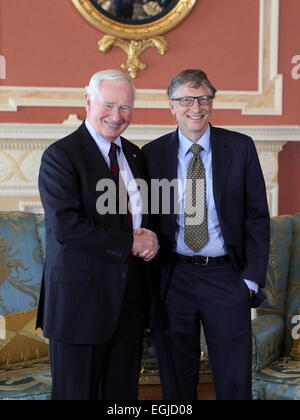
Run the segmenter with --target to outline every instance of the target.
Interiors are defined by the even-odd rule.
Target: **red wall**
[[[94,71],[110,68],[118,68],[125,56],[121,49],[115,48],[104,55],[97,50],[97,43],[102,35],[80,15],[69,0],[0,0],[0,54],[5,56],[7,64],[7,80],[0,80],[1,85],[20,86],[84,87]],[[221,90],[257,90],[258,54],[259,0],[198,0],[196,5],[190,16],[179,26],[166,35],[171,47],[165,56],[161,56],[153,49],[146,50],[142,56],[143,61],[149,64],[149,69],[140,73],[135,83],[138,88],[157,89],[164,89],[172,76],[184,68],[201,68],[205,70],[216,87]],[[281,0],[280,16],[279,72],[284,75],[284,107],[282,116],[242,116],[240,111],[228,110],[214,110],[213,123],[220,125],[300,125],[300,80],[294,80],[291,76],[292,66],[291,61],[293,56],[300,54],[299,35],[300,0]],[[300,212],[300,195],[297,187],[300,183],[300,171],[297,158],[300,153],[300,143],[286,145],[280,157],[280,213]],[[60,123],[72,112],[84,119],[84,110],[75,108],[20,108],[17,112],[0,112],[0,122]],[[136,110],[133,123],[138,124],[174,124],[173,118],[168,110]]]

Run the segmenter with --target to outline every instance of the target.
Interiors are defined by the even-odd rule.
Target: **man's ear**
[[[174,106],[174,102],[170,100],[169,101],[169,105],[171,112],[173,115],[174,116],[176,117],[175,107]]]
[[[91,99],[90,94],[86,93],[85,94],[85,107],[87,112],[90,108],[91,103]]]

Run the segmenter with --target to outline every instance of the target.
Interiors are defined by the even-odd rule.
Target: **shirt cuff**
[[[257,283],[251,281],[246,279],[243,279],[247,285],[249,289],[256,293],[258,292],[258,287]]]

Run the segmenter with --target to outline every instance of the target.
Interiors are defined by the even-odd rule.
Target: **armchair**
[[[267,299],[258,310],[258,316],[253,322],[253,350],[252,354],[253,366],[253,400],[300,400],[300,338],[293,340],[292,333],[295,328],[294,318],[299,314],[300,302],[300,215],[275,217],[271,221],[271,245],[266,287]]]
[[[51,394],[51,378],[48,359],[48,345],[41,333],[35,330],[36,311],[43,268],[43,262],[45,245],[43,217],[29,213],[13,212],[0,212],[0,313],[1,325],[0,348],[0,400],[16,400],[49,399]]]

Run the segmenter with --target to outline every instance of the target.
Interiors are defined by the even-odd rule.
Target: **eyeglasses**
[[[199,104],[202,105],[210,105],[212,102],[214,98],[213,96],[203,95],[205,96],[200,96],[194,97],[190,96],[186,97],[176,98],[170,99],[173,101],[178,101],[181,106],[185,107],[189,107],[193,106],[196,99],[197,99]]]

